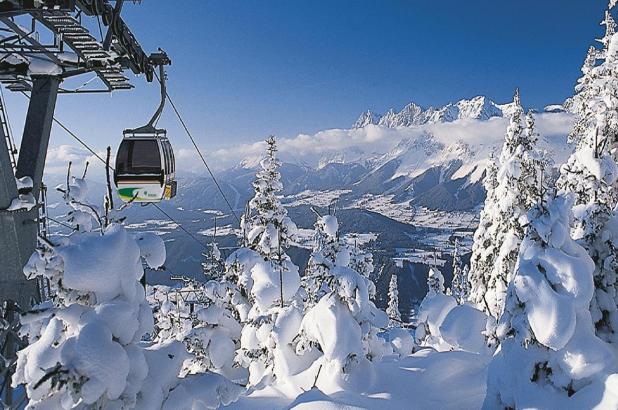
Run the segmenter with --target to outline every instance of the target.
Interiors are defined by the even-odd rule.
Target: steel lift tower
[[[16,302],[26,311],[34,301],[39,301],[39,290],[35,281],[27,281],[22,270],[37,245],[38,225],[38,210],[36,206],[31,209],[8,210],[13,200],[19,196],[16,178],[31,177],[33,181],[32,196],[39,198],[48,145],[58,93],[78,93],[109,92],[133,88],[124,72],[129,69],[135,74],[144,74],[149,82],[153,80],[155,68],[172,63],[164,52],[146,54],[120,15],[125,0],[0,0],[0,82],[10,91],[29,93],[30,100],[18,156],[14,164],[4,119],[4,108],[0,107],[0,179],[0,304],[6,301]],[[73,78],[89,76],[93,77],[77,87],[65,87]],[[101,38],[97,39],[84,24],[88,21],[100,30]]]

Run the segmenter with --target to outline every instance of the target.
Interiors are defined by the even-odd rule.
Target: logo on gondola
[[[119,196],[126,201],[132,201],[130,200],[138,201],[143,200],[154,199],[158,197],[158,195],[148,192],[147,188],[141,188],[131,187],[129,188],[122,188],[118,189]]]

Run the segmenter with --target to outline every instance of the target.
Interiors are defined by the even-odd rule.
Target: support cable
[[[165,91],[165,95],[177,117],[191,141],[194,147],[211,177],[217,188],[230,210],[232,214],[239,224],[241,222],[235,211],[223,191],[220,185],[210,167],[207,163],[193,136],[184,120],[172,99],[167,91]],[[155,75],[159,81],[161,81],[158,75],[155,72]]]
[[[72,137],[76,140],[85,148],[90,152],[104,164],[106,164],[105,160],[98,154],[92,149],[81,139],[67,127],[54,116],[53,117],[53,121]],[[30,96],[23,91],[20,92],[27,98],[30,99]]]
[[[197,238],[185,228],[180,224],[177,222],[165,211],[157,204],[156,203],[152,203],[152,205],[156,208],[169,219],[173,222],[182,230],[189,236],[202,246],[202,248],[206,250],[208,249],[206,245],[205,245]]]

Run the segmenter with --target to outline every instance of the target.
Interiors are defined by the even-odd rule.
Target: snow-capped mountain
[[[483,96],[478,96],[468,100],[464,99],[454,103],[450,103],[442,107],[437,108],[431,107],[425,109],[418,105],[412,102],[406,105],[402,110],[398,112],[393,109],[382,115],[379,115],[369,110],[363,113],[354,124],[352,128],[361,128],[370,124],[379,125],[391,128],[403,127],[450,122],[462,119],[469,119],[486,120],[493,117],[502,117],[510,114],[512,104],[498,104]]]

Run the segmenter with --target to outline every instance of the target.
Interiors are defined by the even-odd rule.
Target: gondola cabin
[[[173,198],[176,194],[175,167],[175,160],[172,147],[166,135],[165,130],[148,127],[147,131],[143,129],[133,130],[124,130],[124,137],[117,152],[114,179],[120,199],[126,202],[135,202],[150,203]]]

